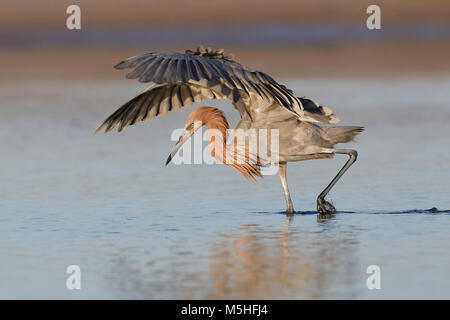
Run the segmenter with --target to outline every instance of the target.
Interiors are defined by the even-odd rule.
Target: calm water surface
[[[315,212],[315,198],[345,162],[345,157],[289,164],[288,177],[295,209],[301,212],[288,219],[282,212],[285,205],[278,176],[268,176],[258,184],[250,184],[238,173],[222,165],[163,166],[174,141],[169,141],[172,130],[182,126],[190,108],[128,128],[122,133],[91,135],[94,128],[118,106],[139,91],[142,86],[132,81],[55,82],[4,84],[0,87],[1,104],[0,133],[0,298],[120,298],[270,298],[274,299],[343,298],[450,298],[450,137],[450,77],[428,78],[366,79],[289,79],[285,81],[299,95],[309,96],[333,108],[344,124],[365,125],[366,131],[353,143],[346,146],[359,150],[359,159],[328,196],[340,212],[329,218],[318,217]],[[78,264],[82,272],[82,290],[66,290],[66,266]],[[368,290],[366,268],[373,264],[381,267],[381,290]],[[239,115],[227,101],[206,102],[223,109],[234,126]]]

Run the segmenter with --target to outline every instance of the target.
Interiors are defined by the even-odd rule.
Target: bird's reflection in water
[[[210,275],[212,280],[208,298],[215,299],[296,299],[344,298],[355,298],[360,279],[358,261],[358,243],[355,232],[348,229],[341,229],[332,216],[318,216],[318,225],[313,231],[299,227],[294,227],[291,222],[296,218],[292,215],[287,217],[285,224],[279,229],[268,230],[257,225],[244,225],[234,232],[219,235],[218,240],[211,247]]]
[[[351,225],[341,223],[332,216],[318,216],[317,221],[310,219],[311,215],[291,216],[278,226],[251,224],[245,224],[229,232],[216,234],[209,243],[202,242],[204,246],[193,249],[183,241],[170,240],[171,245],[170,252],[163,251],[155,253],[156,247],[151,250],[145,246],[126,250],[122,249],[114,254],[113,269],[107,276],[119,298],[172,299],[286,299],[357,298],[357,291],[365,289],[365,271],[359,267],[358,256],[358,229]]]

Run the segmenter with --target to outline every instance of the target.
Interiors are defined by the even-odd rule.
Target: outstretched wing
[[[136,122],[148,120],[160,115],[166,114],[170,111],[177,110],[184,106],[189,106],[204,99],[221,99],[226,98],[233,99],[233,90],[224,86],[210,86],[208,87],[191,83],[176,83],[172,84],[153,85],[123,105],[112,114],[95,130],[94,134],[104,129],[106,133],[119,125],[118,132],[122,131],[126,127],[135,124]]]
[[[299,99],[294,95],[292,91],[277,82],[268,75],[262,72],[253,70],[238,63],[223,55],[221,51],[210,51],[199,48],[195,51],[188,51],[184,53],[165,52],[161,53],[147,53],[129,58],[119,63],[114,67],[117,69],[134,68],[131,72],[127,74],[127,78],[133,79],[138,78],[140,82],[153,82],[157,84],[192,83],[198,83],[208,86],[221,84],[235,91],[234,96],[238,99],[241,94],[248,94],[252,92],[264,99],[272,100],[283,106],[291,112],[299,116],[303,115],[303,107]]]
[[[152,82],[156,84],[151,86],[122,106],[106,119],[93,133],[97,133],[103,129],[107,132],[119,125],[119,131],[130,125],[179,109],[183,106],[189,106],[204,99],[219,99],[226,98],[232,100],[234,105],[242,114],[248,111],[253,107],[248,99],[240,99],[250,97],[250,93],[270,103],[274,102],[282,108],[284,108],[302,120],[315,122],[334,123],[338,121],[329,108],[323,107],[311,100],[296,97],[291,90],[278,83],[267,74],[243,66],[224,55],[223,50],[214,51],[200,47],[195,51],[186,51],[186,53],[147,53],[126,59],[114,67],[118,69],[133,68],[131,72],[127,74],[127,78],[138,78],[142,82]],[[244,103],[237,104],[239,100]]]

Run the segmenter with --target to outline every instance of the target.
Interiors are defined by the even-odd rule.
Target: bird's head
[[[186,121],[184,126],[184,130],[175,146],[173,148],[166,162],[166,165],[169,164],[172,159],[181,147],[198,129],[207,124],[215,121],[219,118],[224,118],[223,113],[219,109],[211,107],[199,107],[191,112]]]

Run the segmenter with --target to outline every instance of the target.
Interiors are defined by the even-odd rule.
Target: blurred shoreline
[[[366,27],[367,8],[371,1],[342,0],[338,2],[329,0],[249,0],[244,2],[236,0],[206,0],[160,1],[120,0],[112,2],[104,0],[94,1],[81,0],[76,3],[81,9],[81,30],[67,30],[65,23],[67,6],[73,1],[63,0],[57,2],[44,0],[34,3],[23,0],[1,2],[0,7],[0,55],[3,71],[0,75],[0,82],[53,79],[60,80],[85,79],[122,79],[124,74],[113,69],[114,65],[125,58],[146,52],[171,51],[183,52],[201,45],[222,48],[235,55],[237,62],[277,77],[332,77],[355,76],[378,77],[450,74],[450,2],[442,0],[431,0],[426,2],[393,0],[380,3],[382,29],[369,31]]]
[[[348,22],[326,21],[324,22],[298,23],[284,23],[270,22],[248,23],[244,25],[228,25],[207,24],[203,25],[181,24],[174,24],[170,26],[156,26],[152,25],[140,26],[92,27],[82,28],[78,30],[69,30],[64,27],[31,29],[27,28],[4,28],[0,30],[0,47],[33,48],[60,47],[129,47],[147,45],[157,46],[180,45],[200,43],[210,46],[314,46],[342,44],[369,44],[402,41],[414,42],[431,41],[450,41],[450,23],[444,23],[437,21],[424,21],[413,23],[383,23],[381,29],[369,30],[363,22]]]

